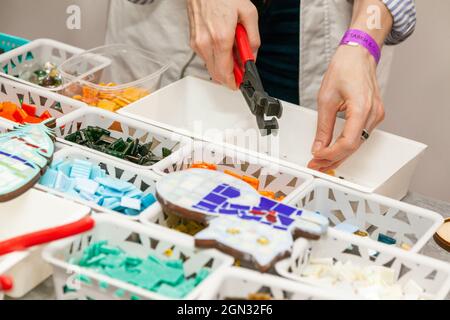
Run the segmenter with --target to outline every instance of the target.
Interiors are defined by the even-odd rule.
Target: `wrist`
[[[380,48],[383,46],[385,40],[391,31],[393,23],[393,18],[388,8],[379,0],[359,0],[354,2],[352,21],[349,29],[357,29],[363,31],[371,36],[376,42]]]
[[[361,30],[355,29],[349,29],[344,35],[342,39],[340,44],[343,46],[347,46],[358,47],[365,51],[367,56],[372,56],[376,64],[378,64],[381,57],[381,51],[380,47],[372,36],[365,32]]]

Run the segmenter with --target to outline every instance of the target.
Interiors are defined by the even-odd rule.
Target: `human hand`
[[[250,0],[187,0],[190,26],[190,44],[192,48],[205,62],[212,79],[232,89],[237,89],[233,69],[234,64],[233,55],[233,50],[236,26],[239,23],[243,24],[247,31],[250,43],[255,55],[260,45],[260,39],[258,25],[258,13],[256,7],[252,4]]]
[[[360,46],[340,46],[337,50],[324,77],[318,97],[318,121],[316,135],[312,150],[313,158],[308,164],[309,168],[325,172],[336,168],[360,147],[363,142],[361,135],[364,129],[370,132],[383,121],[385,114],[376,75],[376,64],[375,60],[366,49]],[[333,144],[332,142],[337,113],[345,110],[345,127]]]

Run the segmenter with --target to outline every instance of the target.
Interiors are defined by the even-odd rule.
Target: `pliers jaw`
[[[245,28],[239,23],[236,30],[236,44],[239,57],[235,57],[234,68],[234,72],[237,86],[239,87],[249,107],[251,112],[256,118],[258,127],[263,136],[271,134],[279,128],[277,118],[281,118],[283,109],[280,101],[268,95],[265,91],[258,73],[255,62],[255,59],[251,50],[247,34]]]
[[[281,118],[283,109],[279,100],[268,95],[264,90],[255,63],[252,61],[247,61],[244,68],[245,71],[242,84],[240,85],[240,89],[249,107],[252,114],[255,115],[258,127],[260,130],[262,135],[271,135],[273,130],[277,130],[279,127],[278,122],[276,118]]]

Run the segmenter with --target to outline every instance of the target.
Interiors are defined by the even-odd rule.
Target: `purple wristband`
[[[360,30],[354,29],[349,29],[345,34],[341,41],[340,45],[360,45],[366,48],[373,57],[374,57],[377,64],[379,63],[381,56],[381,52],[379,47],[375,40],[367,33]]]

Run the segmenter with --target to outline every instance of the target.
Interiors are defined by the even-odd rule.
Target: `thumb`
[[[317,126],[315,138],[313,145],[311,150],[313,155],[320,150],[324,148],[328,147],[332,140],[337,113],[338,107],[331,101],[324,101],[319,98],[318,104],[318,113]]]

